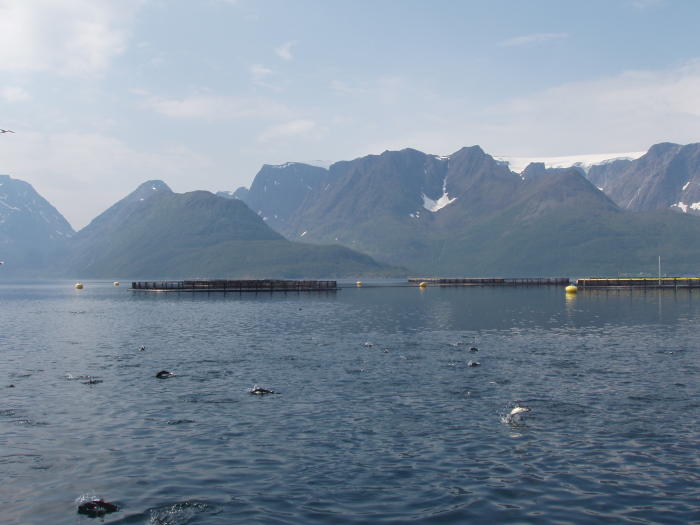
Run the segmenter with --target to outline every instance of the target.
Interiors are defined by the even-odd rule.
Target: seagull
[[[515,406],[517,407],[513,408],[509,414],[509,416],[514,416],[525,412],[529,412],[532,410],[528,407]]]
[[[0,129],[0,133],[4,134],[5,133],[15,133],[14,131],[7,129]]]
[[[520,415],[527,412],[531,412],[531,409],[528,407],[520,406],[516,406],[506,415],[501,417],[501,422],[506,424],[517,425],[519,424]]]

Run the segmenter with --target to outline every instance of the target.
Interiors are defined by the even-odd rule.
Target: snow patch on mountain
[[[677,202],[679,203],[672,204],[670,207],[672,208],[675,207],[680,209],[683,213],[687,213],[688,209],[688,204],[686,204],[681,201]]]
[[[305,165],[317,167],[325,169],[329,169],[334,162],[326,160],[311,160],[309,161],[292,162],[288,162],[278,165],[270,165],[271,168],[280,169],[288,168],[288,167],[299,164],[300,165]]]
[[[443,182],[443,193],[436,201],[426,196],[425,193],[422,193],[423,207],[427,210],[432,212],[436,212],[442,209],[453,202],[458,198],[450,198],[447,192],[446,185],[446,178]]]
[[[683,213],[687,213],[689,209],[697,211],[700,211],[700,202],[696,202],[688,204],[682,202],[682,201],[678,201],[680,202],[670,205],[671,208],[676,208],[680,209]]]
[[[512,157],[508,156],[494,157],[499,162],[506,163],[511,170],[517,173],[521,173],[531,162],[543,162],[546,168],[561,168],[576,167],[581,169],[587,173],[592,166],[604,164],[620,160],[635,160],[646,154],[646,150],[642,152],[610,153],[606,154],[589,154],[553,157]]]

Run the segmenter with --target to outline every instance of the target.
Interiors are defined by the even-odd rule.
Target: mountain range
[[[181,194],[174,193],[164,182],[155,180],[141,184],[136,190],[101,214],[65,244],[61,267],[66,275],[90,277],[125,276],[149,279],[226,278],[267,278],[332,277],[365,274],[383,276],[397,270],[388,265],[376,262],[368,256],[341,246],[313,245],[289,241],[273,230],[240,200],[222,198],[204,190]]]
[[[700,228],[700,144],[681,145],[661,143],[636,159],[620,159],[589,165],[553,168],[536,161],[516,173],[506,161],[490,156],[478,146],[466,147],[444,157],[413,150],[390,151],[332,164],[328,168],[302,163],[263,166],[249,187],[215,194],[201,190],[177,195],[163,181],[147,181],[76,233],[61,215],[27,183],[0,175],[0,259],[6,259],[1,275],[163,279],[208,278],[396,276],[411,273],[429,276],[560,276],[654,274],[658,255],[663,255],[665,271],[675,274],[698,274],[700,248],[696,247]]]
[[[612,198],[621,209],[644,211],[674,208],[685,213],[700,214],[700,144],[681,145],[669,143],[663,143],[652,146],[646,154],[635,160],[619,160],[590,167],[587,175],[590,181]]]
[[[319,243],[338,242],[392,264],[398,264],[424,275],[609,275],[651,273],[656,269],[657,255],[663,255],[667,270],[682,273],[697,273],[700,253],[694,246],[700,232],[700,222],[670,206],[622,208],[614,191],[609,196],[597,187],[601,173],[607,173],[610,188],[615,180],[625,178],[640,193],[663,193],[649,182],[670,173],[678,179],[677,161],[656,158],[668,145],[657,145],[639,159],[612,162],[590,167],[587,172],[579,167],[548,169],[541,163],[532,163],[519,174],[510,170],[507,164],[494,158],[475,145],[446,156],[429,155],[412,149],[391,151],[333,164],[327,169],[296,163],[262,167],[249,190],[239,189],[234,193],[284,236]],[[700,166],[695,157],[687,154],[683,178]],[[650,166],[648,177],[634,181],[636,166]],[[677,156],[698,146],[672,146]]]

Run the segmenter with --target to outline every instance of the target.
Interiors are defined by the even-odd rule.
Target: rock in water
[[[257,395],[273,394],[277,393],[275,391],[264,388],[257,385],[256,386],[255,384],[253,388],[249,390],[250,394]]]
[[[90,517],[100,517],[106,514],[118,511],[118,507],[114,504],[100,499],[85,502],[79,505],[78,510],[78,514],[84,514]]]

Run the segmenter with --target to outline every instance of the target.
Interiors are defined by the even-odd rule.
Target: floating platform
[[[409,278],[408,283],[419,284],[424,282],[432,286],[527,286],[556,285],[565,286],[571,283],[569,277],[534,277],[532,278]]]
[[[136,290],[162,292],[291,292],[314,291],[334,291],[338,289],[337,281],[297,280],[191,280],[187,281],[156,281],[132,282],[131,290]]]
[[[687,277],[665,277],[663,278],[589,278],[577,279],[576,284],[580,289],[593,288],[640,288],[644,289],[659,288],[669,288],[673,289],[682,288],[700,288],[700,278],[696,277],[689,278]]]

